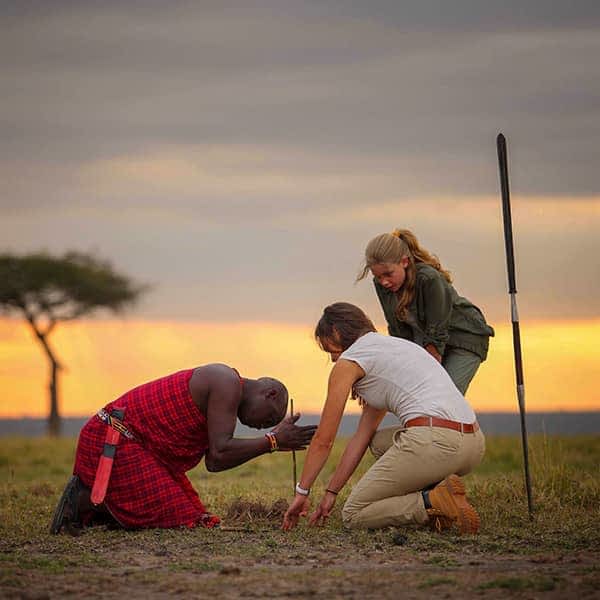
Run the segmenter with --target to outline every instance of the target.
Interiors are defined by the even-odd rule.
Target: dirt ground
[[[72,597],[101,598],[165,598],[175,596],[225,598],[279,597],[360,598],[429,598],[433,595],[442,598],[504,598],[508,596],[528,598],[600,598],[599,553],[593,550],[566,554],[502,554],[479,550],[476,538],[464,539],[450,535],[440,536],[440,549],[423,549],[423,538],[390,530],[361,534],[328,532],[323,535],[302,528],[288,535],[273,527],[255,525],[235,527],[231,530],[154,531],[136,532],[92,530],[75,539],[68,536],[48,536],[34,543],[12,548],[1,542],[2,567],[0,593],[2,597],[34,599]]]
[[[223,522],[222,529],[122,531],[95,526],[76,537],[47,533],[52,514],[72,467],[74,440],[12,440],[0,445],[0,576],[0,598],[57,599],[66,597],[111,599],[198,598],[430,598],[600,598],[600,487],[597,474],[600,452],[598,438],[534,439],[535,508],[532,518],[527,513],[520,469],[518,439],[490,439],[484,464],[469,479],[469,493],[483,520],[479,535],[460,537],[449,530],[441,534],[425,529],[350,531],[343,528],[338,507],[325,528],[308,528],[303,524],[287,534],[280,529],[282,515],[289,501],[289,486],[277,483],[290,480],[290,457],[275,454],[216,476],[198,468],[192,474],[192,482]]]

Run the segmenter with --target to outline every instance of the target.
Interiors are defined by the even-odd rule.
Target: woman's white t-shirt
[[[378,409],[385,409],[397,416],[402,425],[408,420],[418,416],[431,416],[466,423],[473,423],[476,418],[474,412],[442,366],[425,349],[410,341],[373,332],[369,332],[361,337],[345,351],[338,358],[356,362],[364,371],[366,375],[355,383],[354,390],[366,403]]]

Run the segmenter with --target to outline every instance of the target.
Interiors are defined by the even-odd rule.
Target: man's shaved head
[[[238,411],[238,417],[242,423],[253,428],[262,429],[272,427],[282,421],[286,414],[288,398],[288,391],[284,384],[279,380],[269,377],[262,377],[256,380],[245,380],[243,395],[243,399]]]
[[[288,391],[285,385],[280,381],[276,379],[268,377],[263,377],[258,380],[265,389],[267,401],[270,401],[273,410],[277,416],[277,422],[280,422],[285,416],[287,411],[288,395]]]

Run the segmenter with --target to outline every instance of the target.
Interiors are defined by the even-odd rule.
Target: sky
[[[110,260],[119,270],[152,287],[129,316],[113,322],[120,347],[153,362],[151,372],[132,365],[127,377],[110,375],[116,389],[179,364],[183,367],[213,360],[207,346],[225,362],[244,360],[238,353],[266,327],[271,333],[266,367],[301,359],[312,366],[299,374],[289,366],[280,371],[294,389],[314,380],[308,399],[322,386],[319,349],[309,361],[303,346],[326,304],[339,300],[355,302],[382,325],[382,316],[370,282],[354,283],[367,241],[398,226],[411,229],[453,274],[458,291],[480,306],[494,327],[503,333],[509,317],[495,138],[500,130],[507,137],[513,209],[519,312],[524,329],[529,323],[533,347],[544,338],[543,372],[532,358],[536,393],[544,399],[557,391],[551,375],[570,365],[585,384],[576,399],[565,399],[559,408],[600,407],[596,387],[599,353],[593,338],[600,315],[600,180],[598,176],[600,128],[600,3],[589,1],[435,2],[350,1],[60,2],[3,2],[0,11],[0,252],[84,250]],[[37,347],[19,358],[20,322],[5,316],[0,329],[0,387],[21,398],[42,395],[45,364]],[[492,344],[487,372],[491,387],[472,391],[474,404],[512,408],[510,368],[506,393],[496,400],[500,365],[509,360],[510,348],[500,334]],[[97,353],[64,376],[73,384],[90,386],[109,375],[97,369]],[[201,353],[184,343],[191,355],[175,349],[171,337],[205,339]],[[95,321],[84,324],[90,344],[105,348]],[[562,344],[569,322],[582,338],[580,344]],[[65,388],[64,403],[77,413],[77,392]],[[140,331],[163,331],[150,350]],[[534,406],[556,408],[558,404],[537,398]],[[29,389],[28,379],[42,380],[38,393]],[[65,353],[72,343],[65,328]],[[585,348],[585,360],[571,348]]]

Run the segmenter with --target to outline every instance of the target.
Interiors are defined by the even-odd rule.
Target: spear
[[[528,454],[528,445],[525,414],[525,397],[519,321],[516,298],[516,283],[512,225],[510,201],[506,140],[503,134],[499,133],[497,137],[497,148],[502,199],[504,231],[508,278],[508,289],[510,297],[511,314],[516,381],[516,385],[520,414],[522,443],[524,458],[525,479],[529,517],[533,518],[533,508],[530,477]]]

